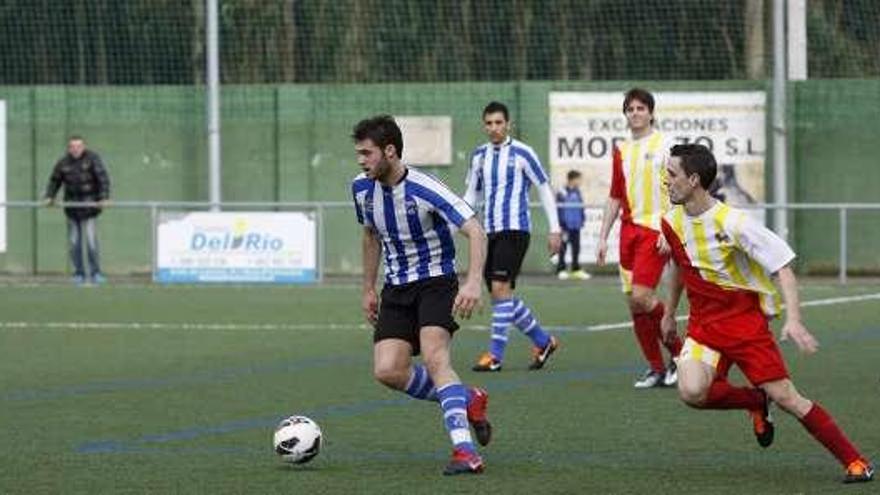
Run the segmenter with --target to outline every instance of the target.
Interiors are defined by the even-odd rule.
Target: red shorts
[[[656,288],[662,275],[664,267],[668,259],[668,255],[661,255],[657,249],[656,244],[661,232],[629,222],[624,222],[621,226],[619,253],[619,268],[623,292],[632,293],[632,285],[639,285],[651,288]]]
[[[757,386],[763,383],[784,379],[789,377],[781,352],[769,327],[767,317],[762,313],[756,311],[738,315],[734,317],[705,324],[690,322],[688,326],[688,336],[680,356],[684,359],[695,359],[714,366],[719,377],[726,377],[731,365],[735,364],[753,385]]]

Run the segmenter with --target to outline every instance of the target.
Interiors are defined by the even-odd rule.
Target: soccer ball
[[[284,461],[295,464],[302,464],[308,462],[318,455],[321,447],[322,433],[317,423],[307,417],[294,415],[281,421],[275,430],[273,437],[273,446],[275,451]]]

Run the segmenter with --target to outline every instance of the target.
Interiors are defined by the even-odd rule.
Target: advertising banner
[[[748,92],[659,92],[654,94],[656,127],[675,143],[702,143],[713,151],[719,164],[718,177],[712,193],[735,207],[765,200],[765,116],[766,94],[761,91]],[[579,170],[583,175],[582,197],[587,204],[602,204],[607,200],[611,181],[612,151],[615,144],[630,136],[622,110],[623,92],[554,92],[549,95],[550,123],[549,163],[554,186],[562,187],[568,170]],[[582,232],[581,262],[594,262],[602,215],[602,209],[587,209],[586,224]],[[609,261],[617,261],[619,220],[609,238]]]
[[[268,283],[283,284],[316,282],[318,277],[317,256],[317,222],[314,213],[298,212],[199,212],[183,213],[161,212],[157,222],[154,270],[154,281],[161,283]]]

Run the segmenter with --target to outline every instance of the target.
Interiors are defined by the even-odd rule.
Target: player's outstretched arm
[[[362,302],[362,309],[367,320],[370,324],[375,325],[378,320],[378,297],[376,293],[375,286],[378,273],[381,251],[381,246],[376,232],[373,227],[364,227],[363,232],[362,245],[363,267]]]
[[[673,341],[677,333],[676,313],[684,286],[680,271],[675,263],[671,263],[669,268],[667,288],[667,298],[664,302],[664,314],[661,323],[661,331],[663,339],[668,342]]]
[[[460,231],[469,241],[468,267],[465,281],[460,287],[453,306],[453,313],[465,318],[469,318],[475,309],[479,307],[481,292],[481,280],[484,266],[486,249],[486,233],[474,215],[462,224]]]
[[[607,253],[607,239],[614,223],[620,214],[621,202],[619,198],[609,197],[607,201],[603,214],[598,243],[596,256],[598,265],[604,265]]]
[[[791,339],[801,351],[811,354],[818,350],[818,342],[802,323],[801,318],[797,281],[793,271],[790,266],[786,265],[775,274],[782,294],[786,309],[786,318],[782,328],[780,340],[786,340]]]

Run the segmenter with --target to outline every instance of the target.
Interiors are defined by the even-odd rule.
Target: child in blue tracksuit
[[[558,256],[557,275],[559,279],[564,280],[571,278],[582,280],[587,280],[591,276],[582,270],[579,263],[580,243],[580,233],[585,221],[582,196],[580,190],[583,175],[577,170],[570,170],[567,175],[566,186],[557,193],[557,203],[571,205],[573,206],[560,206],[558,214],[560,226],[563,234],[563,242]],[[565,253],[570,245],[572,254],[571,272],[566,271]]]

